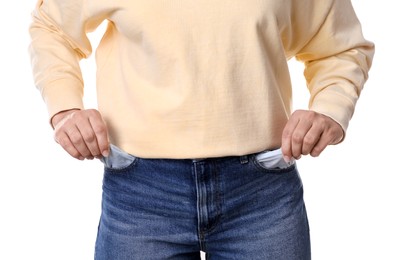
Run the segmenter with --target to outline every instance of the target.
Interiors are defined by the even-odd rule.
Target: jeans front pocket
[[[292,160],[289,162],[284,161],[284,160],[281,149],[280,147],[279,149],[267,151],[264,151],[254,155],[254,165],[261,170],[272,173],[284,173],[289,171],[295,167],[295,162],[296,161]]]
[[[115,171],[121,171],[125,170],[129,168],[135,164],[138,158],[132,155],[127,153],[116,146],[112,144],[110,144],[110,152],[108,157],[103,157],[100,159],[103,163],[106,169],[106,170]]]

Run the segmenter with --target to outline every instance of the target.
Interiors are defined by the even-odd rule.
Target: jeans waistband
[[[216,158],[193,158],[191,159],[193,163],[196,163],[212,159],[213,160],[218,159],[222,159],[229,158],[231,157],[218,157]],[[245,164],[249,162],[249,157],[252,155],[244,155],[240,156],[233,156],[235,157],[239,157],[239,158],[241,164]]]

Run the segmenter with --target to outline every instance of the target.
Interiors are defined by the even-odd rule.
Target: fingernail
[[[102,153],[102,154],[104,157],[108,157],[109,153],[108,150],[104,150]]]
[[[287,156],[283,156],[284,161],[287,163],[289,163],[291,160],[291,158]]]
[[[85,158],[81,156],[80,155],[79,160],[84,160]]]

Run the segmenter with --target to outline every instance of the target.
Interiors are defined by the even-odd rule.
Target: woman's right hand
[[[107,126],[98,110],[92,109],[81,110],[77,109],[73,109],[60,112],[52,117],[51,123],[55,130],[54,138],[56,142],[60,144],[63,148],[66,151],[73,157],[80,160],[107,157],[109,152],[109,144]]]

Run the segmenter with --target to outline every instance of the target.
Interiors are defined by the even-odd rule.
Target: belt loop
[[[247,155],[242,155],[244,156],[240,156],[240,162],[241,164],[245,164],[249,162],[249,159]]]

